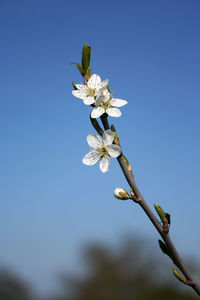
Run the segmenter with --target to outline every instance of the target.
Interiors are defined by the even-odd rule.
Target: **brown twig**
[[[140,191],[135,182],[134,175],[130,173],[123,158],[123,154],[121,152],[121,154],[117,159],[124,175],[127,181],[135,196],[134,202],[138,203],[144,211],[162,238],[165,243],[171,254],[172,259],[174,263],[180,270],[190,284],[187,284],[192,287],[196,293],[200,296],[200,284],[194,281],[192,277],[188,271],[179,254],[170,238],[169,233],[168,231],[164,230],[163,226],[160,223],[144,199]],[[101,120],[105,130],[110,129],[109,122],[108,124],[107,114],[103,114],[101,117]]]

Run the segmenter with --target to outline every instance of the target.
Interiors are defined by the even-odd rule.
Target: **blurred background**
[[[88,167],[82,164],[81,159],[88,151],[86,136],[94,131],[89,121],[90,107],[83,105],[81,100],[72,96],[72,81],[79,83],[82,79],[75,66],[70,66],[70,62],[80,62],[82,47],[85,41],[92,47],[91,62],[92,72],[100,75],[102,79],[109,79],[109,86],[115,97],[126,99],[129,104],[121,109],[122,117],[111,120],[119,133],[123,151],[132,165],[137,183],[149,205],[158,204],[172,216],[171,236],[194,275],[200,280],[199,262],[200,242],[200,228],[198,224],[200,207],[199,197],[200,141],[199,137],[200,127],[199,81],[200,77],[200,30],[200,1],[177,0],[89,1],[40,0],[32,1],[0,0],[0,37],[1,41],[0,70],[0,200],[0,300],[49,299],[53,300],[74,299],[115,299],[190,299],[197,298],[191,290],[174,280],[171,270],[172,264],[160,251],[158,245],[158,235],[140,208],[130,201],[119,201],[113,198],[113,191],[117,186],[129,189],[116,160],[112,159],[109,173],[101,174],[98,165]]]

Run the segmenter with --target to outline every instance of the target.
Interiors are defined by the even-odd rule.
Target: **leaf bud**
[[[91,47],[87,45],[86,41],[83,47],[82,54],[82,66],[85,72],[86,74],[88,69],[88,68],[90,64],[90,63]]]
[[[176,268],[173,267],[173,269],[172,267],[173,273],[176,278],[183,283],[187,285],[191,285],[192,282],[189,280],[188,280],[181,275]]]

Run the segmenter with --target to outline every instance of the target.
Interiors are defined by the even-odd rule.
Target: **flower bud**
[[[121,188],[115,188],[114,193],[114,195],[117,199],[124,200],[130,199],[130,197],[127,191]]]

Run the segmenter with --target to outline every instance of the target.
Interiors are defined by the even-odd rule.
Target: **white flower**
[[[87,165],[93,165],[98,162],[99,159],[100,161],[100,170],[104,173],[108,171],[109,169],[110,157],[111,157],[115,158],[119,156],[121,152],[121,148],[118,146],[114,144],[112,144],[114,139],[114,133],[109,129],[104,132],[103,137],[103,141],[98,135],[94,134],[91,134],[87,136],[87,141],[90,147],[94,149],[87,154],[83,157],[82,162]]]
[[[89,105],[90,105],[96,102],[96,98],[100,93],[106,89],[108,84],[108,80],[101,81],[101,79],[99,75],[95,74],[93,74],[88,81],[86,85],[80,84],[75,84],[77,90],[72,91],[72,93],[74,96],[83,100],[84,104]]]
[[[130,197],[127,191],[121,188],[115,188],[114,193],[114,195],[117,199],[124,200],[130,199]]]
[[[101,116],[102,114],[107,113],[109,116],[114,117],[120,117],[121,115],[121,111],[117,108],[115,107],[121,107],[127,104],[127,101],[125,100],[114,98],[111,97],[111,95],[108,90],[105,90],[101,92],[101,93],[97,98],[96,103],[95,101],[95,106],[92,111],[91,114],[91,118],[97,118]]]

